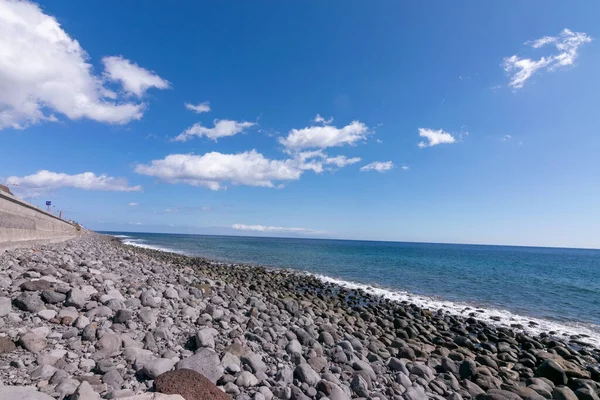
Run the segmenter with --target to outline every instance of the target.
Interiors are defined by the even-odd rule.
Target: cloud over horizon
[[[274,226],[256,225],[234,224],[230,227],[236,230],[248,231],[259,232],[268,232],[291,233],[297,233],[312,234],[325,233],[324,231],[320,231],[312,229],[292,227],[280,227]]]
[[[15,186],[15,191],[23,194],[27,196],[46,193],[50,191],[62,188],[74,188],[87,190],[126,192],[142,191],[142,186],[129,186],[126,178],[112,177],[105,174],[97,175],[91,172],[87,172],[71,175],[64,173],[58,173],[45,170],[40,170],[34,174],[21,177],[11,176],[5,179],[4,183],[8,185]]]

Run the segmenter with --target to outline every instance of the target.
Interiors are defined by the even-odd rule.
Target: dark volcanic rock
[[[167,372],[160,375],[154,380],[154,387],[157,392],[168,394],[178,394],[182,396],[187,400],[230,400],[230,397],[218,388],[208,379],[201,374],[195,371],[187,369],[180,369],[173,371]]]
[[[24,282],[20,286],[21,290],[26,291],[40,291],[49,289],[53,286],[52,285],[49,281],[43,280],[32,280]]]
[[[554,389],[552,393],[552,396],[554,400],[577,400],[577,397],[575,393],[569,388],[565,386],[559,386]]]
[[[24,292],[13,300],[13,304],[22,311],[26,311],[36,313],[40,311],[45,309],[45,305],[38,295],[34,292]]]
[[[548,359],[539,366],[535,372],[535,376],[546,378],[552,381],[556,385],[566,385],[568,381],[567,376],[565,372],[562,367],[552,360]]]

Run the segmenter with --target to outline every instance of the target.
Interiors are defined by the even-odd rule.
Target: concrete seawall
[[[69,239],[77,235],[77,228],[73,225],[59,218],[21,200],[8,193],[0,191],[0,251],[37,244],[56,242]]]

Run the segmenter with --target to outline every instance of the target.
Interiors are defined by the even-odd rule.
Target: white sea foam
[[[128,238],[131,236],[123,235],[108,235],[116,238]]]
[[[167,252],[174,253],[182,254],[183,255],[187,255],[186,253],[179,251],[178,251],[165,247],[147,244],[143,239],[138,239],[128,238],[124,240],[123,239],[122,243],[128,245],[130,245],[136,247]]]
[[[475,313],[475,318],[494,326],[501,326],[513,329],[511,324],[519,324],[523,326],[522,330],[530,334],[535,335],[552,331],[557,332],[554,336],[565,339],[572,335],[588,335],[578,340],[600,347],[600,332],[597,326],[581,323],[562,323],[549,320],[518,315],[506,310],[484,308],[470,304],[447,301],[376,286],[342,280],[319,274],[311,274],[323,281],[341,286],[350,289],[361,289],[366,292],[392,300],[400,302],[405,301],[427,309],[435,310],[442,309],[454,315],[468,317],[470,313]],[[535,323],[538,325],[530,325],[530,321]]]

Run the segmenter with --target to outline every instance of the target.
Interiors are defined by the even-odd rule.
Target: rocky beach
[[[582,337],[556,338],[551,333],[531,337],[518,325],[511,329],[487,324],[472,317],[455,316],[443,310],[424,309],[322,281],[311,275],[246,265],[229,264],[125,245],[111,237],[89,232],[67,242],[8,251],[0,254],[0,400],[24,399],[33,400],[65,399],[84,400],[110,399],[203,400],[221,399],[286,400],[322,399],[485,400],[599,400],[600,381],[600,351],[586,344]]]

